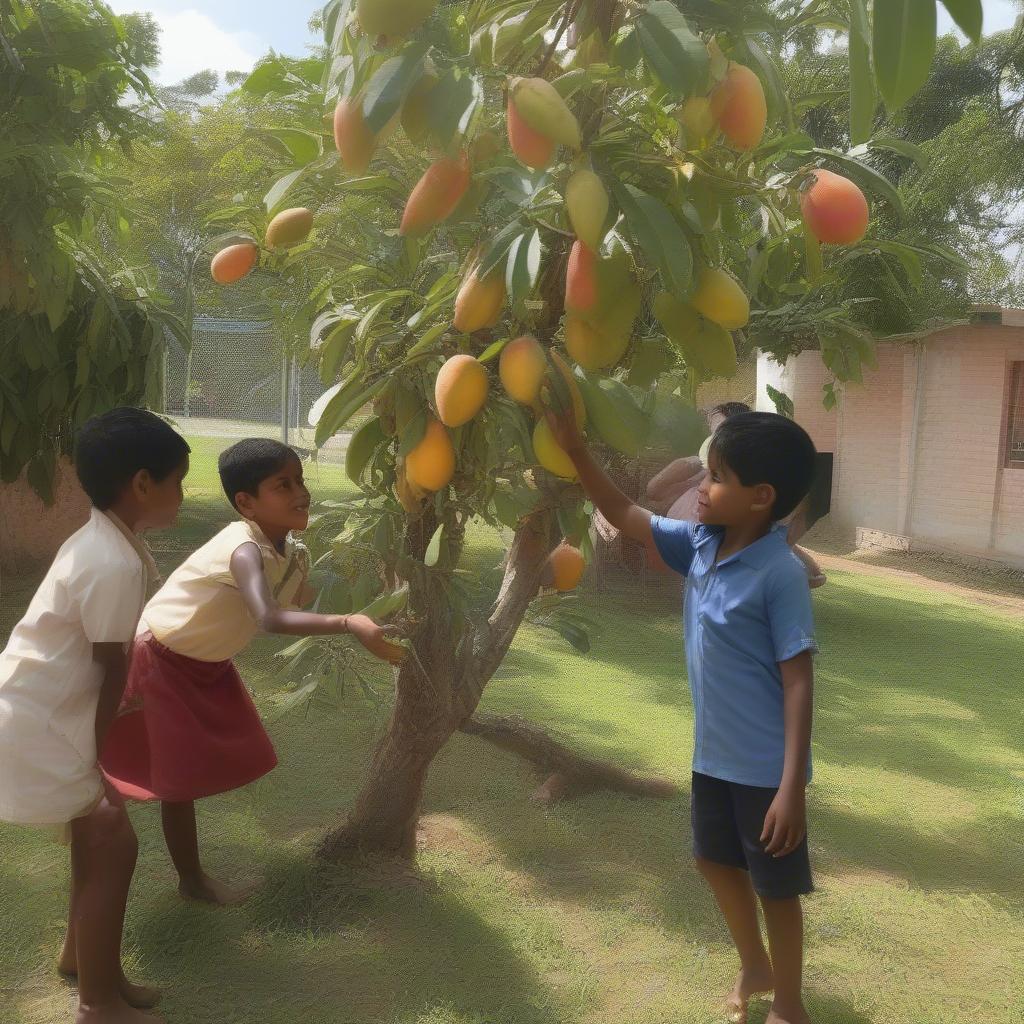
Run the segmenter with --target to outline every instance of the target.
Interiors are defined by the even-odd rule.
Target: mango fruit
[[[248,275],[255,266],[259,255],[259,248],[253,243],[241,243],[226,247],[218,252],[211,261],[211,274],[214,281],[219,284],[223,285],[235,283]]]
[[[688,365],[708,371],[713,376],[732,377],[737,368],[737,356],[734,339],[728,330],[711,320],[702,317],[697,310],[666,292],[662,292],[655,298],[654,311],[669,339],[683,355]]]
[[[549,566],[552,571],[554,588],[561,592],[567,592],[576,589],[585,571],[585,561],[579,549],[563,541],[549,556]]]
[[[396,497],[406,512],[410,514],[417,514],[421,509],[423,500],[428,492],[410,482],[407,476],[404,460],[399,460],[396,466],[396,479],[394,487]]]
[[[463,150],[456,159],[445,157],[434,162],[427,170],[414,188],[407,202],[400,227],[400,235],[419,237],[450,216],[467,192],[470,182],[468,154]]]
[[[687,146],[691,148],[700,148],[712,137],[716,130],[716,118],[709,100],[705,97],[690,97],[677,111],[676,116],[685,132]]]
[[[277,214],[270,222],[267,228],[265,242],[268,249],[284,249],[291,248],[306,240],[312,229],[315,217],[311,210],[304,208],[293,208]]]
[[[405,471],[409,484],[425,492],[436,492],[447,486],[454,475],[455,467],[455,452],[449,435],[443,424],[434,419],[429,419],[424,436],[417,446],[406,456]]]
[[[435,384],[435,400],[440,420],[447,427],[454,428],[469,422],[480,412],[486,401],[489,384],[486,368],[473,356],[466,354],[457,354],[446,361],[439,372]]]
[[[563,479],[576,480],[578,476],[575,466],[568,454],[559,446],[546,419],[542,417],[537,421],[533,434],[533,447],[538,463],[549,472]]]
[[[357,18],[363,31],[371,36],[383,36],[389,38],[405,36],[419,28],[436,9],[437,0],[357,0],[356,7]]]
[[[368,169],[378,143],[378,136],[367,126],[363,113],[363,95],[342,98],[337,105],[334,116],[334,135],[336,147],[343,166],[348,173],[357,176],[364,175]]]
[[[742,329],[749,322],[750,310],[749,300],[739,283],[727,272],[719,268],[705,268],[699,276],[696,288],[689,301],[698,312],[728,330]]]
[[[508,343],[501,352],[499,364],[499,377],[506,392],[515,401],[525,405],[532,405],[537,402],[541,386],[547,370],[547,365],[544,351],[537,339],[531,336],[522,336]]]
[[[554,159],[557,148],[557,142],[536,131],[528,125],[516,108],[510,95],[507,108],[507,127],[510,145],[516,158],[526,166],[534,170],[543,170],[549,167]]]
[[[759,144],[764,135],[767,123],[767,103],[763,87],[757,75],[749,68],[731,61],[724,77],[710,95],[710,107],[719,128],[731,144],[741,150],[751,149]]]
[[[456,330],[467,334],[492,327],[499,321],[506,298],[506,288],[504,268],[497,268],[481,279],[477,270],[474,266],[465,277],[455,301],[455,314],[453,324]]]
[[[609,198],[607,191],[598,175],[591,169],[583,168],[575,172],[569,180],[566,188],[565,201],[569,221],[578,239],[592,251],[597,251],[605,234],[605,224],[608,216]]]
[[[578,121],[554,85],[542,78],[517,78],[512,79],[509,89],[510,97],[516,109],[528,126],[548,139],[578,151],[582,143]]]
[[[598,301],[598,261],[596,253],[578,239],[571,248],[567,269],[565,295],[565,309],[571,313],[588,313],[594,310]]]
[[[821,243],[844,245],[854,245],[865,237],[870,217],[870,212],[867,200],[860,188],[848,178],[827,170],[819,169],[813,172],[813,183],[802,193],[801,208],[804,219],[813,236]]]
[[[564,334],[566,349],[573,360],[585,370],[594,371],[611,367],[620,361],[628,348],[631,339],[629,333],[616,336],[609,335],[582,319],[571,315],[566,318]]]
[[[432,67],[427,67],[420,78],[410,91],[403,104],[400,117],[402,127],[410,141],[420,144],[426,141],[429,134],[429,102],[431,94],[441,80]]]

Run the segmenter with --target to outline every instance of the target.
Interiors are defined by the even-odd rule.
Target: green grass
[[[153,807],[133,811],[143,848],[129,912],[128,948],[132,970],[166,987],[164,1011],[170,1024],[693,1024],[714,1021],[735,967],[726,932],[688,857],[688,800],[648,801],[599,794],[544,810],[528,802],[537,780],[522,762],[470,737],[457,736],[440,755],[428,780],[418,870],[382,866],[330,869],[312,864],[311,852],[321,831],[341,818],[365,775],[382,712],[352,693],[337,710],[287,718],[270,728],[282,760],[277,772],[245,790],[203,802],[200,825],[210,868],[233,881],[260,880],[259,892],[242,906],[218,912],[177,900]],[[823,649],[817,676],[816,777],[809,800],[812,851],[820,891],[807,901],[809,1007],[816,1024],[1000,1024],[1022,1021],[1024,942],[1023,724],[1019,683],[1024,649],[1019,620],[929,590],[839,571],[816,599]],[[642,605],[634,588],[615,587],[583,599],[600,621],[591,657],[576,657],[549,633],[526,628],[485,698],[488,710],[519,712],[566,733],[581,749],[688,784],[692,721],[680,654],[680,629],[675,598],[652,596]],[[0,1022],[43,1024],[67,1020],[72,1000],[51,973],[65,907],[67,852],[26,830],[0,826]],[[216,446],[197,445],[188,509],[159,554],[170,565],[228,518],[210,475]],[[240,665],[267,709],[283,683],[269,657],[277,643],[261,640]],[[494,536],[473,534],[473,556],[485,565],[499,552]],[[343,493],[342,477],[326,467],[314,485],[321,497]]]

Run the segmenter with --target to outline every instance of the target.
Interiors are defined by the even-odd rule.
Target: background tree
[[[583,647],[586,631],[556,599],[536,597],[545,577],[568,589],[577,577],[591,510],[539,412],[544,402],[576,409],[595,439],[626,455],[662,443],[668,454],[692,454],[706,433],[690,401],[701,378],[735,372],[737,356],[753,344],[777,356],[818,344],[839,380],[855,379],[874,350],[864,311],[872,299],[844,288],[845,261],[866,252],[896,270],[917,259],[923,275],[945,273],[950,256],[937,247],[904,245],[885,234],[886,221],[877,215],[867,241],[868,207],[858,182],[896,222],[903,214],[901,195],[871,161],[892,146],[869,131],[864,154],[818,144],[797,120],[814,102],[788,89],[774,55],[790,56],[802,33],[841,26],[853,41],[849,85],[855,96],[877,80],[892,110],[907,102],[926,77],[935,41],[919,2],[876,7],[873,25],[863,4],[666,2],[476,0],[451,4],[332,0],[322,14],[327,51],[323,77],[273,58],[256,69],[243,90],[294,108],[287,173],[268,191],[262,212],[234,213],[240,233],[214,263],[215,278],[238,281],[259,258],[292,280],[299,265],[315,278],[306,301],[310,352],[329,388],[310,416],[322,443],[370,402],[375,413],[350,439],[346,469],[363,493],[337,516],[331,571],[342,584],[325,595],[332,607],[359,608],[388,581],[401,585],[369,606],[378,615],[397,613],[409,637],[410,656],[396,674],[394,710],[349,820],[323,842],[327,857],[355,848],[412,854],[422,785],[432,759],[457,729],[481,730],[473,714],[525,615],[534,614]],[[514,532],[503,570],[471,575],[462,565],[467,524],[475,518]],[[303,700],[339,669],[334,646],[311,638],[285,652],[303,682],[294,699]],[[980,34],[980,3],[955,4],[973,36]],[[507,724],[501,740],[524,750],[538,737]],[[324,129],[321,110],[333,120],[334,140]]]

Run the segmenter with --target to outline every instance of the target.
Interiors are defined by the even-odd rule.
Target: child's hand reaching
[[[546,406],[544,411],[548,424],[557,443],[568,455],[584,447],[584,440],[577,424],[575,416],[572,412],[564,413],[557,411],[550,406]]]
[[[347,631],[357,639],[365,649],[376,657],[393,665],[400,663],[405,657],[405,649],[389,641],[387,637],[387,628],[379,625],[367,616],[359,614],[346,615]]]

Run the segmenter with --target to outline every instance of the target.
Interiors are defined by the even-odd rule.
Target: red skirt
[[[277,764],[277,756],[244,684],[231,661],[210,663],[179,655],[147,635],[135,641],[124,699],[104,746],[100,767],[120,794],[129,799],[186,802],[239,788],[269,773]]]

